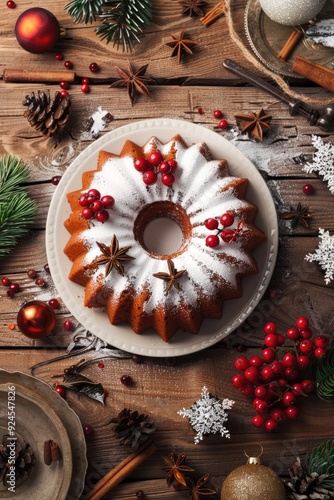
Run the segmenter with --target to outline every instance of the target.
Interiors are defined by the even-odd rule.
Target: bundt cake
[[[112,324],[128,322],[138,335],[151,327],[167,343],[178,329],[195,334],[199,331],[204,318],[222,318],[223,301],[240,297],[242,293],[241,277],[259,272],[251,251],[266,239],[265,234],[253,224],[258,208],[245,199],[248,179],[229,176],[226,160],[212,160],[206,143],[187,145],[181,136],[176,135],[164,144],[155,136],[142,146],[127,140],[119,155],[103,151],[99,152],[97,169],[84,172],[82,176],[82,189],[67,194],[71,212],[64,225],[71,235],[64,249],[65,253],[72,262],[69,279],[85,287],[84,306],[91,308],[104,308]],[[145,230],[149,223],[160,218],[167,218],[177,223],[182,232],[182,241],[178,249],[166,254],[157,253],[146,245]]]

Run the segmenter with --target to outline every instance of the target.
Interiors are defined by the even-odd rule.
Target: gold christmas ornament
[[[250,457],[245,453],[248,458],[246,464],[235,469],[227,476],[223,484],[221,492],[221,500],[286,500],[286,494],[284,484],[276,473],[268,467],[261,464],[260,457]]]

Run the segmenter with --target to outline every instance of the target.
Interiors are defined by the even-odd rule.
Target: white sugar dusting
[[[90,140],[93,138],[97,138],[100,134],[105,128],[108,123],[112,120],[112,116],[110,115],[109,111],[105,110],[103,110],[101,106],[92,114],[89,121],[89,130],[83,132],[81,136],[81,140]]]
[[[141,292],[145,286],[150,292],[150,297],[145,306],[145,312],[150,313],[161,304],[176,306],[185,302],[195,308],[198,300],[198,290],[213,296],[217,287],[214,276],[219,276],[229,284],[235,287],[241,266],[251,266],[251,259],[245,254],[238,240],[231,243],[221,242],[217,248],[210,248],[205,245],[205,238],[211,233],[202,225],[208,217],[219,217],[225,212],[233,210],[237,211],[250,205],[249,203],[236,197],[233,188],[228,185],[236,180],[228,175],[222,176],[219,161],[208,161],[201,152],[203,145],[195,144],[188,148],[172,141],[163,145],[156,138],[155,143],[164,156],[169,152],[173,144],[177,146],[176,158],[178,165],[175,175],[175,182],[171,188],[163,185],[159,179],[156,185],[148,187],[143,183],[140,173],[135,170],[132,157],[110,158],[99,172],[95,172],[91,187],[99,190],[102,195],[111,195],[116,199],[108,221],[102,224],[94,220],[91,221],[91,227],[82,233],[80,237],[89,249],[82,263],[91,263],[101,252],[96,242],[109,246],[115,233],[121,247],[129,246],[128,254],[136,259],[124,262],[125,274],[124,278],[113,271],[104,279],[105,266],[98,266],[91,279],[96,281],[103,276],[106,287],[112,289],[115,297],[120,296],[124,289],[131,285],[137,292]],[[168,272],[167,261],[151,258],[135,239],[133,227],[139,211],[144,206],[160,200],[168,200],[181,205],[187,210],[193,230],[191,239],[185,250],[172,260],[177,271],[186,270],[180,281],[180,291],[172,287],[166,296],[165,292],[165,282],[152,275],[161,272]],[[241,217],[236,217],[232,229],[236,229]],[[226,255],[229,260],[221,259],[222,255]],[[151,151],[151,143],[145,149]],[[250,229],[245,226],[244,230]]]

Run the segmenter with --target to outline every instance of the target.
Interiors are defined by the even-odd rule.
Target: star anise
[[[206,2],[202,0],[180,0],[179,2],[182,7],[183,8],[181,13],[190,15],[191,17],[196,16],[202,16],[205,14],[204,13],[201,8],[202,7],[208,4]]]
[[[141,67],[135,72],[130,62],[128,64],[129,67],[127,71],[117,66],[115,66],[119,75],[122,78],[113,83],[109,88],[123,87],[127,87],[128,94],[132,105],[134,104],[135,98],[137,94],[146,95],[151,98],[151,95],[146,85],[147,84],[153,81],[151,77],[144,76],[147,70],[148,64]]]
[[[250,112],[245,114],[241,114],[235,115],[236,121],[241,133],[248,133],[249,137],[254,139],[257,141],[263,141],[264,135],[270,128],[270,122],[272,117],[266,114],[262,107],[262,109],[256,113]]]
[[[162,469],[168,471],[166,477],[166,482],[169,487],[174,478],[176,481],[184,486],[188,486],[187,485],[183,472],[193,472],[193,469],[184,465],[186,457],[186,453],[184,452],[177,457],[175,453],[171,451],[169,457],[162,457],[167,466]]]
[[[294,228],[299,224],[300,224],[305,227],[308,227],[308,220],[311,216],[309,212],[308,211],[308,206],[302,206],[300,202],[299,202],[296,208],[291,207],[290,205],[290,209],[288,212],[284,212],[280,214],[280,218],[284,220],[290,220],[292,228]]]
[[[210,488],[205,487],[209,480],[209,474],[206,474],[201,477],[197,480],[196,485],[191,478],[188,485],[187,483],[187,487],[191,490],[191,492],[190,496],[192,500],[200,500],[200,496],[205,496],[212,495],[216,493],[216,491]]]
[[[106,246],[105,244],[97,242],[97,246],[98,245],[102,253],[102,255],[95,259],[95,263],[97,266],[102,265],[106,265],[105,276],[107,277],[111,272],[114,267],[120,275],[124,276],[124,268],[121,262],[131,260],[135,258],[126,254],[128,250],[129,250],[130,246],[119,248],[119,243],[117,237],[114,235],[110,246]]]
[[[153,274],[154,277],[164,280],[168,282],[167,285],[166,292],[168,293],[172,286],[179,290],[180,288],[179,281],[178,281],[181,276],[187,271],[185,270],[177,271],[177,270],[174,265],[173,261],[168,259],[167,261],[169,273],[161,272]]]
[[[171,57],[173,57],[177,56],[178,60],[179,65],[185,52],[189,54],[193,53],[191,49],[192,46],[197,45],[197,42],[195,42],[189,38],[185,38],[185,30],[182,30],[179,36],[174,35],[172,34],[173,41],[172,42],[168,42],[166,45],[173,48],[172,52]]]

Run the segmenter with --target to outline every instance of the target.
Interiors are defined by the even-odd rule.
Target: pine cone
[[[296,461],[289,470],[290,480],[285,481],[285,485],[288,493],[288,500],[329,500],[334,498],[334,492],[322,487],[321,483],[328,477],[327,474],[320,475],[315,472],[310,474],[306,473],[302,465],[299,457],[297,457]]]
[[[23,105],[28,108],[23,114],[28,120],[31,126],[42,132],[44,136],[51,137],[62,131],[66,124],[69,118],[71,110],[71,104],[69,96],[61,96],[61,93],[57,91],[53,99],[50,96],[50,92],[38,91],[36,96],[34,92],[24,98]]]
[[[15,474],[16,480],[20,480],[22,481],[26,480],[31,473],[36,460],[31,446],[18,436],[16,436],[15,443]],[[4,435],[2,440],[2,444],[0,444],[0,481],[2,481],[5,487],[8,487],[7,477],[9,464],[13,467],[12,460],[14,457],[13,453],[9,450],[8,445],[14,441],[12,436]]]
[[[140,414],[136,411],[132,411],[128,409],[124,408],[117,416],[110,421],[117,424],[113,427],[114,433],[119,439],[121,444],[130,445],[131,449],[134,450],[138,448],[142,443],[149,439],[149,435],[153,433],[156,429],[156,423],[147,421],[148,415]]]

